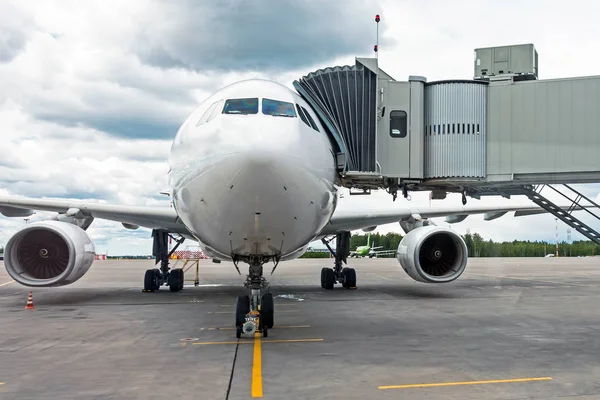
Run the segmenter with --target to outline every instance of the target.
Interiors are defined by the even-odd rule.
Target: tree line
[[[485,240],[482,236],[477,233],[461,235],[465,242],[470,257],[542,257],[548,254],[555,254],[555,243],[543,241],[521,241],[517,240],[500,242],[495,242],[491,239]],[[570,244],[564,241],[559,242],[559,257],[566,257],[591,256],[600,255],[600,245],[588,240],[589,241],[575,241]],[[378,234],[380,233],[371,233],[371,247],[384,246],[376,250],[397,250],[399,244],[404,235],[397,233]],[[367,244],[367,234],[352,235],[350,241],[350,247],[351,251],[355,250],[358,246],[363,246]],[[305,254],[304,258],[309,258],[329,257],[328,253],[315,252]]]

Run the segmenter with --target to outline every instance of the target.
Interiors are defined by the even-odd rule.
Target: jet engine
[[[432,283],[447,283],[455,280],[463,273],[466,267],[468,256],[468,251],[465,243],[461,236],[447,228],[429,225],[416,228],[408,232],[399,245],[397,253],[397,258],[402,267],[409,276],[419,282]]]
[[[57,221],[42,221],[30,224],[18,231],[6,244],[4,256],[4,264],[9,275],[16,281],[26,286],[37,287],[44,287],[68,285],[80,279],[89,269],[95,258],[95,247],[86,232],[78,226],[69,223]]]

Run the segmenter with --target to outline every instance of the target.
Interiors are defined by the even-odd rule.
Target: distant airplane
[[[350,257],[370,257],[368,258],[376,257],[379,255],[385,255],[396,254],[397,250],[390,250],[376,251],[374,250],[382,248],[385,246],[371,247],[370,242],[371,235],[369,232],[367,235],[367,244],[364,246],[357,246],[356,250],[350,252]],[[375,245],[375,243],[372,244]]]
[[[386,211],[341,211],[336,207],[341,186],[333,144],[314,110],[300,95],[280,84],[264,80],[245,80],[231,85],[213,94],[188,117],[177,132],[170,150],[168,178],[172,207],[128,206],[61,200],[0,197],[0,213],[9,217],[28,217],[36,210],[59,213],[51,219],[27,224],[15,233],[5,246],[4,263],[9,275],[22,285],[33,287],[61,286],[75,282],[87,272],[95,258],[95,248],[86,231],[95,218],[120,222],[127,229],[150,228],[154,239],[153,254],[161,264],[160,268],[148,269],[144,277],[144,290],[152,292],[167,284],[174,293],[184,288],[183,269],[169,269],[169,235],[176,234],[179,245],[185,238],[197,241],[204,253],[216,260],[231,260],[238,271],[240,261],[249,265],[245,283],[250,295],[238,296],[235,316],[236,336],[262,330],[264,336],[274,324],[274,306],[268,283],[263,274],[263,265],[273,261],[272,273],[280,262],[301,257],[311,241],[336,237],[335,267],[321,269],[321,287],[331,290],[337,282],[347,288],[356,286],[356,271],[344,266],[349,252],[350,231],[399,222],[407,233],[399,245],[397,259],[408,275],[419,282],[442,283],[454,281],[464,272],[467,262],[467,248],[461,236],[448,228],[434,225],[428,218],[455,216],[484,213],[498,215],[511,211],[521,212],[525,215],[546,212],[537,206],[482,207],[457,206],[436,208],[394,207]],[[114,280],[120,279],[119,271],[114,270]]]

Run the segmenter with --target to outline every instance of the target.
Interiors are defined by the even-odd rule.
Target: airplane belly
[[[192,230],[208,253],[224,256],[237,255],[287,255],[306,245],[328,222],[335,207],[335,195],[331,181],[316,169],[310,168],[303,160],[290,157],[276,157],[265,155],[250,156],[238,154],[223,159],[210,170],[187,183],[174,198],[178,212],[184,223]]]

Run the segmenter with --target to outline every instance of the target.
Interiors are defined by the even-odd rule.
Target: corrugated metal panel
[[[471,81],[430,82],[425,88],[425,178],[442,178],[457,177],[484,178],[486,174],[486,105],[487,83]]]
[[[360,64],[352,67],[348,66],[327,68],[315,71],[294,82],[294,86],[315,110],[328,129],[330,134],[338,143],[341,151],[346,154],[346,170],[365,172],[374,172],[376,168],[375,152],[376,148],[376,101],[377,75]]]

